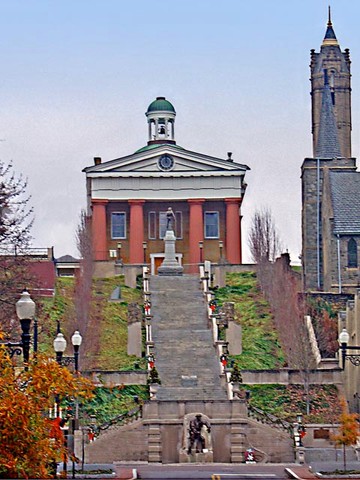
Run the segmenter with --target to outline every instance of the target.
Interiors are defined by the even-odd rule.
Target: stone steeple
[[[342,156],[341,153],[338,137],[338,133],[332,100],[331,90],[328,79],[327,71],[325,69],[324,74],[324,86],[322,96],[322,103],[320,115],[319,129],[317,143],[315,151],[315,157],[324,159],[331,158],[337,158]]]
[[[328,103],[330,94],[335,121],[338,133],[338,141],[340,148],[341,157],[351,158],[351,89],[350,56],[348,48],[342,52],[335,33],[332,22],[330,8],[329,13],[326,32],[319,53],[311,49],[311,61],[310,65],[311,75],[312,123],[313,145],[313,155],[315,158],[319,143],[320,127],[321,119],[323,115],[323,101],[325,96]],[[324,71],[327,71],[328,81],[325,85],[324,78]]]
[[[302,258],[303,286],[304,290],[322,290],[324,286],[324,279],[327,275],[329,251],[327,247],[328,239],[324,233],[327,225],[330,206],[324,195],[324,189],[328,182],[329,172],[353,172],[357,169],[355,159],[351,157],[351,110],[350,61],[349,50],[341,51],[332,23],[330,8],[326,32],[320,48],[320,52],[311,51],[311,88],[313,152],[312,158],[305,158],[301,168],[302,190]]]
[[[329,5],[328,10],[328,19],[327,28],[324,39],[322,45],[322,46],[331,45],[339,45],[333,28],[331,18],[331,9]]]

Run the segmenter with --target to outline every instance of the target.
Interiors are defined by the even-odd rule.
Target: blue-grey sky
[[[231,150],[235,160],[250,167],[247,177],[248,188],[243,203],[243,244],[246,262],[250,260],[247,245],[247,232],[255,208],[270,207],[285,248],[289,249],[293,261],[297,261],[301,250],[300,215],[301,211],[300,167],[304,157],[312,156],[310,113],[309,76],[310,49],[319,50],[326,28],[328,0],[221,0],[150,0],[0,0],[0,22],[2,75],[0,82],[0,158],[5,161],[13,160],[16,171],[28,177],[28,188],[35,211],[34,247],[54,246],[57,257],[66,253],[77,254],[74,238],[80,210],[85,207],[85,178],[82,168],[92,164],[94,156],[101,156],[104,161],[129,154],[147,143],[145,110],[156,96],[166,96],[174,105],[177,112],[175,130],[177,143],[188,149],[223,158]],[[352,67],[353,156],[359,156],[360,132],[360,2],[356,0],[331,0],[334,29],[342,49],[350,48]]]

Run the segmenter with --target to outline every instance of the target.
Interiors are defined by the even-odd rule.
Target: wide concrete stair
[[[220,368],[212,338],[212,334],[208,326],[205,301],[201,291],[198,277],[187,275],[182,276],[165,277],[151,276],[150,284],[152,307],[152,335],[157,368],[162,383],[156,395],[157,400],[227,400],[226,390],[221,385]]]
[[[144,402],[142,418],[126,425],[113,425],[85,448],[87,463],[102,463],[132,461],[169,464],[183,461],[182,449],[185,432],[184,422],[185,417],[199,412],[207,416],[211,424],[211,434],[213,450],[213,461],[219,463],[236,463],[244,461],[244,451],[250,447],[254,448],[259,461],[278,462],[293,462],[294,458],[292,438],[285,432],[247,417],[247,403],[242,400],[227,400],[226,389],[221,386],[220,367],[213,341],[211,331],[208,327],[205,301],[200,289],[199,279],[192,276],[180,277],[151,277],[150,284],[152,307],[152,334],[156,364],[162,382],[154,399]],[[192,461],[200,461],[195,456]]]

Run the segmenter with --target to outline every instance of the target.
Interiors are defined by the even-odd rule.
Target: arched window
[[[351,268],[356,268],[358,267],[357,250],[357,243],[352,237],[348,242],[348,267]]]

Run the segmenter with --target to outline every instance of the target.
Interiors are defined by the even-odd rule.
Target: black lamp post
[[[144,258],[143,256],[144,264],[146,264],[146,254],[147,246],[147,242],[143,242],[142,244],[143,246]]]
[[[204,244],[203,241],[199,241],[200,258],[200,263],[203,263],[203,248]]]
[[[79,370],[79,349],[82,342],[82,337],[79,332],[80,331],[75,331],[71,339],[74,350],[75,370],[76,374]]]
[[[222,263],[223,261],[223,241],[219,241],[219,251],[220,255],[219,259],[219,263]]]
[[[31,336],[30,332],[31,322],[35,315],[35,303],[31,298],[29,293],[26,290],[22,292],[20,299],[16,303],[16,312],[21,324],[22,332],[21,338],[21,342],[5,342],[4,345],[9,349],[11,358],[15,354],[20,355],[22,350],[25,366],[25,370],[29,369],[27,365],[29,361],[30,351],[30,346]],[[37,347],[37,338],[36,339],[36,349]],[[35,331],[35,335],[37,336],[37,332]]]
[[[79,349],[82,342],[82,337],[79,332],[80,331],[75,331],[71,338],[71,340],[74,350],[75,375],[79,373]],[[75,435],[75,431],[79,426],[79,406],[78,401],[79,400],[75,399],[75,416],[72,420],[72,434]],[[72,468],[72,478],[75,478],[75,463],[74,461],[75,455],[73,455]],[[74,450],[74,444],[73,447]]]
[[[342,360],[342,369],[345,370],[345,362],[347,358],[354,366],[360,366],[360,353],[348,353],[347,350],[355,350],[360,351],[360,346],[348,345],[350,339],[350,335],[344,327],[339,336],[338,340],[341,348]]]
[[[54,340],[53,345],[56,355],[56,360],[59,365],[62,365],[62,360],[63,354],[66,350],[67,342],[64,336],[61,332],[59,332]]]
[[[118,255],[118,261],[121,262],[121,253],[122,243],[120,242],[117,243]]]

